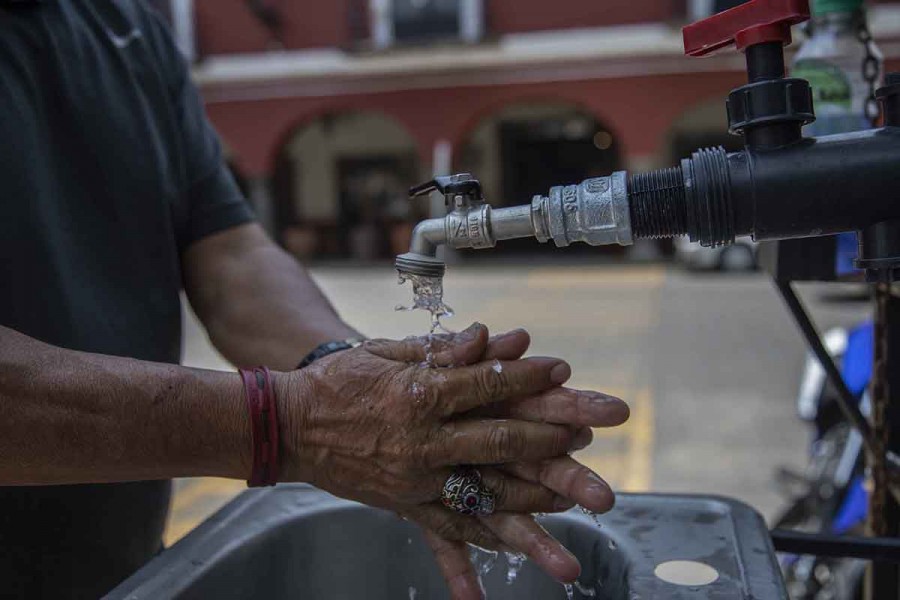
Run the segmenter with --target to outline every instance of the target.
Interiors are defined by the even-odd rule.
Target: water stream
[[[423,310],[428,312],[431,317],[430,331],[425,338],[425,359],[423,366],[430,368],[436,368],[433,347],[434,334],[439,331],[447,333],[453,333],[445,328],[441,322],[441,318],[454,316],[453,310],[443,302],[443,279],[439,277],[428,277],[410,274],[401,274],[398,281],[402,285],[408,281],[412,284],[414,301],[412,306],[408,307],[399,305],[394,308],[398,311],[408,311]]]
[[[398,311],[409,311],[422,310],[430,313],[431,321],[429,333],[425,337],[425,360],[421,366],[429,368],[437,368],[433,347],[434,337],[437,332],[452,333],[441,324],[441,318],[454,316],[454,311],[443,302],[443,278],[421,276],[409,274],[401,274],[399,280],[401,285],[407,282],[412,284],[414,301],[412,306],[408,307],[400,305],[394,308]],[[494,568],[498,558],[498,552],[470,545],[470,559],[477,574],[480,586],[484,589],[482,578]],[[526,554],[505,552],[507,564],[506,584],[512,585],[527,561]],[[577,582],[564,585],[568,600],[573,600],[575,588],[585,597],[595,597],[595,590]],[[412,392],[417,401],[424,395],[424,390],[415,383]],[[500,374],[504,368],[501,363],[495,360],[491,368]],[[414,587],[409,587],[409,600],[415,600],[417,591]],[[599,527],[598,516],[583,508],[582,511],[591,516]]]
[[[526,555],[523,553],[519,553],[505,552],[505,556],[507,560],[507,568],[506,585],[512,585],[516,579],[520,570],[522,569],[527,559]]]

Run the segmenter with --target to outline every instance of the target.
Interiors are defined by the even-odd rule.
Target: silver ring
[[[441,500],[444,506],[463,515],[479,515],[484,516],[493,514],[495,510],[495,495],[493,491],[483,485],[481,473],[476,469],[468,467],[460,467],[453,472],[444,484],[441,495]]]

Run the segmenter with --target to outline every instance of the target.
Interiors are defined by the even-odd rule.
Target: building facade
[[[736,4],[739,0],[408,0],[173,0],[166,4],[178,42],[194,62],[194,74],[233,166],[261,217],[286,247],[299,256],[371,258],[391,256],[406,246],[412,221],[443,207],[409,201],[405,189],[436,174],[469,170],[481,179],[487,199],[494,205],[522,204],[553,186],[621,169],[642,170],[670,165],[698,146],[740,143],[726,133],[724,96],[745,79],[743,58],[736,51],[701,60],[683,57],[680,29],[684,24]],[[890,67],[900,70],[900,3],[878,2],[870,5],[872,29]]]

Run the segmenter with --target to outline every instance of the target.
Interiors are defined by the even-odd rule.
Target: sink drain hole
[[[714,583],[719,577],[718,571],[709,565],[695,561],[678,560],[661,563],[655,568],[654,573],[656,577],[668,583],[681,586],[702,586]]]

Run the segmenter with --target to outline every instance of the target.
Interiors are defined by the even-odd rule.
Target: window
[[[697,21],[712,15],[735,7],[746,2],[748,0],[689,0],[688,5],[689,12],[688,17],[691,22]]]
[[[484,25],[483,0],[371,0],[370,7],[372,22],[373,42],[376,48],[384,48],[400,44],[416,44],[446,41],[477,42],[483,37]]]

